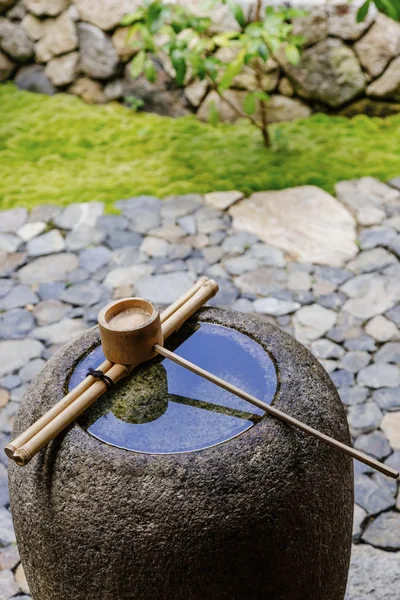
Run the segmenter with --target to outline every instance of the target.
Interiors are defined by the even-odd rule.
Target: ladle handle
[[[162,347],[157,344],[154,348],[159,354],[222,388],[260,408],[276,418],[300,429],[342,453],[346,454],[364,463],[387,476],[395,479],[399,479],[399,472],[392,468],[357,450],[319,431],[269,405],[234,385],[203,369],[197,365]]]
[[[107,386],[102,380],[96,380],[91,387],[79,396],[23,445],[16,449],[11,458],[20,466],[24,466],[45,446],[57,435],[69,425],[101,396],[108,390]],[[177,329],[200,308],[218,292],[218,284],[212,280],[208,280],[202,283],[200,287],[192,297],[162,324],[163,338],[165,339]],[[137,365],[127,365],[115,364],[107,371],[107,376],[115,383],[130,373]]]

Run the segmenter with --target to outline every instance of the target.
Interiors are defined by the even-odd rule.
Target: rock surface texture
[[[177,88],[171,79],[171,66],[161,58],[156,61],[157,76],[154,83],[149,83],[143,76],[132,81],[129,63],[137,51],[127,39],[129,28],[121,26],[121,19],[142,4],[137,0],[27,0],[17,3],[13,0],[1,0],[0,5],[0,81],[12,78],[23,89],[49,94],[66,90],[89,103],[124,102],[131,95],[143,102],[142,110],[175,117],[195,112],[202,120],[207,120],[213,102],[219,107],[221,121],[233,122],[240,118],[231,105],[242,110],[244,97],[257,86],[254,74],[248,66],[234,78],[232,89],[225,92],[223,101],[207,82],[188,78],[185,89]],[[362,23],[356,23],[355,8],[350,5],[316,6],[314,1],[307,7],[308,15],[294,19],[294,31],[305,39],[304,50],[299,64],[295,67],[288,62],[283,51],[265,62],[262,76],[265,89],[270,96],[266,118],[270,123],[289,120],[306,118],[314,112],[338,113],[350,116],[360,113],[379,116],[400,112],[399,70],[400,50],[400,25],[387,17],[370,13]],[[238,26],[225,6],[209,7],[213,32],[235,30]],[[217,52],[220,59],[228,63],[232,60],[231,49],[220,48]],[[198,9],[198,3],[193,3],[193,8]]]
[[[229,212],[249,201],[236,191],[205,195],[176,196],[163,200],[143,196],[117,201],[120,215],[105,215],[102,203],[73,204],[65,208],[47,205],[35,207],[30,215],[24,208],[0,212],[0,237],[4,243],[17,245],[17,249],[0,250],[0,449],[9,441],[15,413],[31,379],[63,343],[96,323],[98,310],[109,300],[142,293],[157,301],[168,302],[203,273],[218,280],[220,292],[210,303],[257,315],[297,337],[310,348],[334,381],[346,410],[354,445],[395,468],[400,469],[399,429],[400,397],[400,273],[399,255],[393,251],[400,236],[400,178],[394,179],[390,186],[370,178],[341,182],[336,186],[336,202],[354,216],[358,252],[338,267],[334,255],[332,264],[295,260],[281,249],[263,241],[253,232],[238,228]],[[355,540],[362,545],[354,545],[347,600],[396,598],[389,585],[397,589],[399,551],[393,538],[398,528],[400,501],[397,484],[355,462],[356,485]],[[0,569],[6,570],[1,583],[14,591],[15,570],[19,561],[15,546],[5,476],[6,456],[0,451],[0,548]],[[53,254],[35,255],[35,251],[49,251],[51,246]],[[82,245],[82,232],[92,240]],[[385,251],[383,255],[369,254],[375,249]],[[386,572],[395,573],[389,583]],[[62,250],[60,236],[68,247]]]
[[[100,597],[104,600],[144,600],[152,598],[186,600],[248,598],[249,589],[255,598],[272,597],[278,600],[305,599],[312,600],[344,598],[351,545],[353,502],[353,467],[350,458],[334,454],[327,448],[267,417],[242,435],[224,444],[198,452],[167,455],[147,455],[105,446],[77,425],[51,445],[23,470],[14,465],[10,467],[10,492],[17,537],[27,578],[35,600],[72,600]],[[333,385],[319,363],[292,338],[278,328],[251,316],[213,309],[201,312],[201,320],[240,329],[271,352],[276,361],[281,384],[273,405],[333,434],[348,444],[349,436],[344,409]],[[68,373],[76,362],[99,339],[96,328],[76,339],[52,359],[32,385],[16,421],[15,432],[21,432],[37,415],[62,397]],[[315,551],[317,558],[310,566],[309,555]],[[98,559],[87,562],[82,557],[95,555]]]

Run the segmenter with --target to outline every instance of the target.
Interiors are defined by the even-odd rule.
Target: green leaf
[[[256,106],[256,97],[254,93],[249,93],[244,99],[243,103],[243,107],[244,111],[247,115],[251,115],[255,112]]]
[[[362,6],[358,9],[357,14],[357,22],[359,22],[363,21],[366,17],[368,13],[370,6],[370,4],[371,0],[366,0]]]
[[[134,12],[126,15],[121,19],[120,24],[120,25],[124,26],[128,26],[133,24],[143,19],[145,15],[145,12],[142,6],[141,8],[139,8]]]
[[[137,111],[144,105],[144,101],[134,96],[130,95],[129,96],[125,96],[124,99],[126,103],[130,108],[136,112]]]
[[[243,67],[246,52],[244,48],[231,63],[227,67],[223,76],[222,77],[218,87],[219,91],[222,92],[228,89],[231,85],[235,77],[239,74]]]
[[[220,118],[218,109],[215,101],[211,101],[209,105],[208,120],[208,121],[211,125],[216,126],[219,122]]]
[[[392,0],[375,0],[375,3],[378,9],[379,10],[395,20],[397,20],[398,16],[398,9],[395,2]]]
[[[141,75],[144,69],[146,54],[144,50],[141,50],[133,59],[131,62],[130,69],[130,73],[133,79],[135,79]]]
[[[264,102],[268,102],[270,100],[270,96],[265,92],[262,90],[255,90],[253,93],[256,98]]]
[[[300,53],[298,49],[295,45],[291,44],[288,44],[285,49],[286,56],[288,61],[293,65],[297,65],[300,59]]]
[[[213,37],[213,41],[217,46],[222,47],[228,47],[230,44],[231,39],[237,37],[237,32],[226,32],[228,33],[219,34]]]
[[[247,22],[243,10],[241,6],[235,2],[228,1],[227,3],[235,19],[240,26],[240,27],[244,28],[246,26]]]
[[[265,63],[267,61],[269,54],[268,48],[264,42],[260,42],[260,43],[258,46],[258,53],[259,55]]]
[[[146,78],[149,82],[154,83],[156,80],[157,73],[155,67],[151,58],[147,58],[147,59],[144,66],[144,74]]]
[[[170,56],[172,64],[175,70],[175,79],[177,84],[181,86],[184,84],[186,74],[187,70],[186,63],[184,56],[181,50],[175,49],[171,52]]]

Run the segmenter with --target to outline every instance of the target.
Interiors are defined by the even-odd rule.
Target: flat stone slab
[[[234,206],[229,211],[233,218],[234,227],[252,232],[264,241],[287,252],[289,257],[300,262],[310,262],[335,266],[341,266],[357,254],[355,221],[347,209],[331,195],[315,186],[301,186],[280,191],[258,192]]]

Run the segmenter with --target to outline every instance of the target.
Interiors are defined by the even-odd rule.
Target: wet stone
[[[91,245],[97,245],[101,243],[105,240],[106,236],[106,232],[90,226],[86,225],[82,225],[79,227],[74,229],[67,234],[65,242],[68,250],[73,251],[77,251]]]
[[[185,233],[189,235],[193,235],[197,233],[197,222],[196,218],[192,215],[186,215],[188,216],[180,217],[177,221],[179,225]]]
[[[367,352],[361,351],[353,351],[351,352],[347,352],[340,362],[339,365],[340,368],[347,370],[353,373],[357,373],[358,372],[369,364],[371,357]]]
[[[368,388],[357,386],[352,387],[343,387],[339,389],[339,394],[342,401],[346,406],[350,406],[363,403],[368,398],[369,392]]]
[[[10,253],[15,252],[18,250],[22,243],[20,238],[13,234],[5,233],[0,233],[0,249],[6,252]]]
[[[346,596],[346,600],[394,600],[398,591],[400,576],[400,562],[397,554],[384,551],[365,544],[358,544],[352,546],[352,557],[350,565],[350,570]]]
[[[9,504],[9,495],[8,491],[7,470],[4,465],[0,464],[0,507],[3,507]],[[1,565],[1,555],[0,557],[0,567]]]
[[[344,340],[344,346],[346,349],[351,351],[356,350],[362,351],[373,352],[376,350],[376,346],[375,341],[371,336],[365,335],[360,335],[362,336],[351,339]]]
[[[311,277],[309,273],[302,271],[294,271],[289,274],[288,281],[288,289],[295,291],[306,291],[310,290],[311,286]]]
[[[396,388],[382,388],[374,391],[373,395],[373,399],[379,406],[383,411],[395,411],[400,409],[400,387]]]
[[[140,251],[145,253],[151,257],[158,256],[162,257],[167,255],[169,247],[169,243],[167,241],[157,237],[147,236],[142,242],[140,247]]]
[[[0,388],[3,388],[7,390],[11,390],[17,387],[21,384],[21,380],[19,376],[20,375],[7,375],[5,376],[0,378]]]
[[[362,208],[357,211],[357,221],[359,225],[366,226],[378,225],[382,223],[386,216],[385,211],[379,208],[371,206],[373,207],[366,207]]]
[[[337,360],[329,359],[318,359],[320,363],[327,372],[330,373],[334,372],[337,368],[338,366],[338,362]]]
[[[268,245],[261,242],[257,242],[252,244],[250,248],[247,252],[248,256],[250,256],[258,259],[259,264],[270,266],[280,267],[284,267],[286,262],[284,257],[284,253],[278,249]]]
[[[25,383],[12,390],[10,400],[14,403],[20,403],[27,389],[28,385],[29,384]],[[15,410],[13,412],[13,416],[14,416],[16,408],[15,406]]]
[[[245,256],[240,256],[229,259],[224,262],[224,266],[229,273],[233,275],[240,275],[256,268],[258,264],[258,260],[255,258],[248,255],[243,255]]]
[[[358,539],[362,532],[362,526],[367,516],[367,512],[359,505],[355,504],[354,506],[353,529],[353,539]]]
[[[8,311],[0,315],[0,339],[16,340],[25,338],[32,330],[35,325],[34,316],[28,311],[23,309],[17,308]]]
[[[18,277],[21,282],[27,284],[53,283],[67,278],[68,273],[69,273],[78,267],[78,259],[76,255],[71,253],[60,253],[55,255],[45,256],[40,257],[33,260],[23,267],[18,272]]]
[[[385,316],[392,320],[399,328],[400,326],[400,304],[398,304],[398,305],[393,308],[392,308],[387,312]]]
[[[400,342],[388,342],[381,347],[375,355],[374,360],[378,363],[392,363],[400,365]]]
[[[60,345],[65,343],[76,335],[85,331],[86,327],[82,320],[76,319],[62,319],[62,320],[52,324],[35,328],[32,334],[34,337],[45,342],[50,345]]]
[[[383,363],[370,365],[361,370],[358,375],[358,384],[375,389],[383,387],[395,388],[400,386],[400,368],[394,365]]]
[[[23,285],[15,285],[8,294],[0,298],[0,310],[8,310],[14,308],[18,308],[23,307],[29,304],[36,304],[39,300],[37,295],[33,292],[29,286]]]
[[[352,386],[354,382],[354,374],[347,370],[343,369],[339,369],[331,373],[331,378],[334,384],[337,388],[346,387]]]
[[[111,233],[117,230],[125,230],[128,228],[129,222],[127,218],[122,215],[110,215],[106,214],[108,215],[103,215],[98,218],[96,224],[96,228],[106,232]]]
[[[386,476],[379,472],[372,472],[372,477],[373,481],[377,483],[378,486],[384,488],[394,497],[396,497],[397,491],[397,482],[393,479]]]
[[[46,222],[54,221],[55,217],[63,210],[60,206],[52,204],[41,204],[43,205],[38,205],[32,208],[28,218],[28,223]]]
[[[256,236],[250,233],[243,231],[238,231],[226,237],[222,245],[223,250],[227,253],[232,255],[239,254],[243,254],[247,250],[251,248],[252,244],[258,241]]]
[[[106,304],[110,297],[109,291],[103,286],[93,281],[88,281],[86,282],[76,283],[65,289],[61,295],[60,299],[63,301],[76,306],[90,306],[103,300]]]
[[[55,253],[62,252],[65,248],[65,243],[64,239],[58,230],[52,230],[35,238],[34,238],[27,243],[27,249],[28,255],[33,257],[47,255]]]
[[[396,236],[395,230],[389,228],[383,227],[376,227],[363,230],[359,237],[360,243],[360,247],[364,250],[374,248],[378,246],[389,246],[390,244]]]
[[[395,500],[391,494],[386,490],[378,486],[372,479],[365,475],[359,475],[355,481],[355,503],[365,509],[369,515],[377,514],[394,506],[395,504]]]
[[[273,316],[281,316],[290,314],[299,309],[301,305],[299,303],[288,300],[283,300],[272,297],[267,298],[260,298],[255,300],[253,304],[254,308],[257,313],[261,313]]]
[[[379,407],[373,401],[367,401],[367,402],[350,406],[348,413],[348,420],[350,425],[353,430],[359,430],[364,432],[368,432],[374,430],[380,425],[382,418],[382,413]]]
[[[225,253],[223,249],[223,248],[217,246],[214,246],[210,247],[206,247],[202,249],[202,254],[206,261],[211,265],[219,262],[224,255]]]
[[[338,293],[333,293],[331,294],[325,294],[318,297],[318,303],[322,306],[329,309],[338,310],[344,303],[346,299],[345,295]]]
[[[167,197],[163,202],[161,208],[161,215],[163,218],[167,217],[171,217],[175,219],[191,214],[202,206],[202,197],[197,194],[187,194],[187,195]]]
[[[57,214],[53,217],[56,225],[62,229],[71,230],[79,227],[85,225],[94,227],[98,218],[104,213],[104,204],[99,202],[89,202],[87,203],[73,203],[67,206],[62,212]]]
[[[16,565],[20,562],[20,557],[17,546],[15,545],[10,545],[0,549],[0,571],[10,569],[14,569]]]
[[[19,372],[19,376],[23,382],[29,383],[42,369],[45,365],[45,361],[41,358],[37,358],[27,363]]]
[[[20,591],[19,586],[16,582],[14,576],[13,572],[10,570],[0,571],[0,598],[7,600],[11,598]]]
[[[5,507],[0,507],[0,545],[4,546],[15,543],[16,540],[15,537],[11,515],[11,514]]]
[[[394,255],[383,248],[378,247],[367,251],[363,251],[353,260],[348,264],[348,268],[356,273],[369,273],[373,271],[379,271],[387,266],[396,262],[396,259]]]
[[[0,250],[0,278],[6,277],[12,274],[25,262],[26,258],[26,254],[21,252],[13,253],[7,253],[4,251]]]
[[[395,450],[400,450],[400,412],[387,412],[383,418],[380,426],[382,430],[386,435],[389,440],[391,447]]]
[[[384,434],[380,431],[376,431],[366,434],[362,434],[358,436],[354,444],[355,448],[372,456],[380,460],[388,456],[392,452],[389,442]]]
[[[0,279],[0,298],[2,298],[7,295],[10,291],[13,285],[12,281],[8,279]]]
[[[159,226],[161,223],[160,211],[163,203],[160,199],[149,196],[140,196],[115,202],[115,206],[120,209],[123,215],[128,218],[130,223],[129,227],[134,231],[141,233],[145,233],[150,230]]]
[[[400,258],[400,235],[397,235],[392,241],[389,246],[389,250],[397,256],[397,258]]]
[[[140,278],[135,284],[138,296],[146,298],[156,303],[164,303],[168,304],[173,302],[178,297],[190,288],[193,283],[193,279],[187,273],[175,272],[177,273],[166,274],[162,274]]]
[[[142,236],[138,233],[134,231],[115,231],[108,235],[106,242],[107,246],[113,250],[121,248],[130,247],[134,247],[139,248],[141,245],[143,240]]]
[[[45,301],[46,300],[54,299],[58,299],[61,295],[65,287],[65,283],[59,282],[49,282],[47,283],[43,283],[39,285],[37,293],[41,300]]]
[[[366,333],[372,336],[376,341],[381,342],[386,342],[392,339],[400,339],[400,332],[395,324],[382,315],[378,315],[370,320],[365,327]]]
[[[314,355],[318,358],[325,359],[333,358],[338,359],[342,358],[344,354],[343,348],[339,345],[329,340],[325,339],[321,339],[314,341],[311,345],[311,350]]]
[[[83,268],[90,273],[94,273],[103,267],[110,263],[112,255],[111,251],[104,246],[98,246],[91,248],[86,248],[81,251],[79,255],[79,265]]]
[[[170,260],[186,259],[191,256],[193,249],[191,245],[184,243],[178,243],[174,244],[170,244],[168,251],[168,256]]]
[[[368,526],[362,537],[363,540],[373,546],[390,550],[400,550],[400,513],[389,512],[380,515]]]
[[[284,270],[271,267],[264,266],[239,276],[235,280],[235,285],[239,288],[242,293],[248,293],[253,294],[256,296],[267,296],[285,288],[287,283],[287,276]]]
[[[315,277],[318,279],[325,280],[337,286],[341,285],[351,278],[353,276],[352,272],[347,269],[343,269],[338,267],[324,266],[316,266],[315,271]]]
[[[0,211],[0,232],[9,233],[14,233],[26,222],[28,215],[28,211],[24,208],[13,208],[13,209],[2,211]]]

